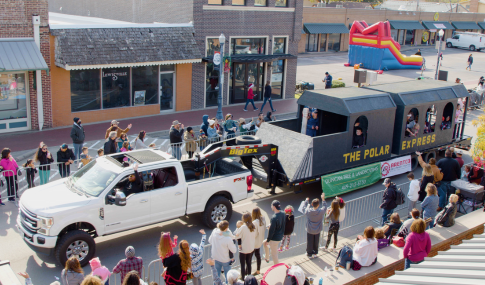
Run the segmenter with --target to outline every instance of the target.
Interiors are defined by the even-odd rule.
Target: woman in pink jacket
[[[426,227],[426,223],[421,219],[416,219],[411,226],[411,233],[406,237],[406,241],[403,253],[405,260],[405,269],[409,268],[411,264],[416,264],[422,262],[426,256],[427,257],[431,250],[431,242],[429,234],[425,232]]]
[[[245,107],[244,107],[243,111],[247,111],[247,107],[249,103],[251,103],[254,109],[254,111],[257,111],[259,109],[255,106],[254,101],[254,96],[255,96],[253,92],[254,84],[250,84],[250,86],[248,88],[248,93]]]
[[[17,192],[18,187],[17,182],[17,172],[18,166],[15,160],[10,153],[11,152],[9,148],[4,148],[1,153],[2,157],[0,164],[2,168],[3,174],[7,183],[8,195],[8,200],[13,202],[18,195]],[[0,198],[0,205],[6,205],[2,203]]]

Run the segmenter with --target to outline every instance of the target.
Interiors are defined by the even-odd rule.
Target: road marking
[[[166,144],[169,140],[167,139],[165,139],[160,146],[160,147]]]
[[[155,144],[155,142],[159,139],[155,139],[149,144]]]
[[[92,146],[87,149],[94,149],[94,146],[100,142],[101,141],[97,141],[92,145],[90,145]]]

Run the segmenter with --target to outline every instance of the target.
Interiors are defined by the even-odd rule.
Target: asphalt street
[[[143,257],[146,265],[151,261],[157,259],[157,246],[161,231],[168,231],[179,236],[179,240],[186,239],[191,243],[200,241],[199,229],[203,228],[208,230],[201,222],[199,215],[195,214],[189,216],[104,237],[96,238],[97,248],[96,256],[100,257],[102,264],[112,269],[120,259],[124,258],[124,250],[129,244],[135,247],[137,256]],[[44,257],[33,252],[22,240],[15,227],[15,222],[18,215],[18,209],[15,204],[6,202],[6,206],[0,207],[0,260],[10,260],[14,272],[27,271],[33,279],[34,284],[49,284],[59,278],[62,267],[58,265],[53,257]],[[277,197],[267,196],[267,191],[258,185],[254,185],[255,195],[251,200],[244,200],[234,205],[234,211],[229,227],[234,230],[236,222],[245,211],[251,211],[255,206],[260,207],[268,220],[272,213],[269,205],[273,199],[277,199],[281,202],[282,206],[291,205],[296,209],[306,197],[315,198],[321,196],[321,185],[317,183],[303,187],[301,194],[295,194],[292,189],[279,189]],[[352,86],[353,70],[343,66],[348,55],[339,53],[334,56],[322,56],[310,58],[299,58],[298,63],[298,72],[297,79],[313,81],[318,88],[324,72],[328,70],[336,79],[341,76],[348,86]],[[472,86],[485,71],[480,65],[481,61],[485,59],[485,53],[474,52],[475,63],[472,71],[465,71],[465,64],[469,51],[448,49],[444,53],[444,62],[443,69],[450,71],[449,80],[459,77],[465,82],[468,87]],[[398,70],[386,72],[378,77],[378,83],[403,81],[414,78],[421,73],[416,70]],[[384,189],[380,182],[371,186],[343,195],[342,198],[347,201],[361,197]],[[431,49],[424,49],[423,54],[427,60],[429,69],[424,72],[425,76],[433,77],[434,73],[432,63],[437,51]],[[464,134],[475,136],[476,128],[472,126],[471,120],[484,113],[479,110],[470,112]],[[95,157],[95,151],[102,146],[102,140],[86,142],[91,155]],[[169,145],[166,137],[150,137],[146,143],[154,143],[158,145]],[[392,178],[396,184],[402,184],[407,182],[407,178],[402,174]],[[421,177],[421,169],[419,166],[414,172],[416,177]],[[59,146],[50,146],[50,152],[55,153]],[[464,155],[465,162],[471,162],[471,157]],[[90,268],[85,268],[86,273],[90,272]],[[414,54],[411,50],[405,54]],[[130,141],[135,137],[130,136]]]

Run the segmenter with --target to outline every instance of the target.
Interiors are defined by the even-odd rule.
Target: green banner
[[[322,176],[321,180],[322,186],[322,190],[325,194],[326,197],[332,197],[356,190],[362,188],[366,187],[373,184],[377,182],[381,179],[381,163],[379,162],[335,173],[323,176]]]

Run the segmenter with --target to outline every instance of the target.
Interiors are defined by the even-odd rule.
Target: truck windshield
[[[93,161],[88,164],[80,169],[75,174],[71,176],[71,182],[73,187],[77,190],[79,190],[90,196],[96,196],[100,195],[103,190],[116,178],[117,174],[103,167],[95,161]]]

